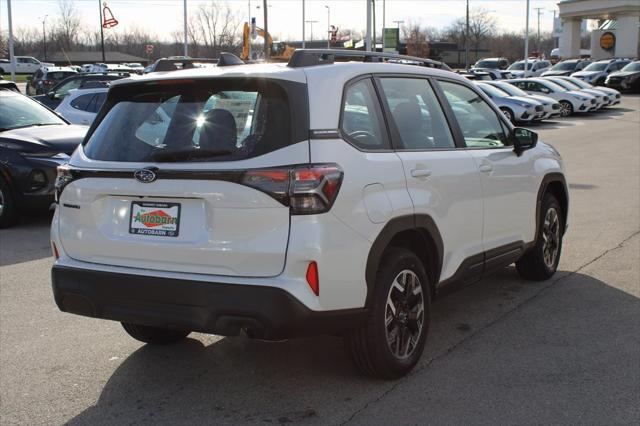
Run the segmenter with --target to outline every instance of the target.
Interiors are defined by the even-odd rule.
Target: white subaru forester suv
[[[554,148],[538,141],[535,132],[512,127],[497,107],[478,89],[437,62],[388,54],[298,49],[287,64],[242,65],[159,73],[113,82],[107,98],[85,140],[59,172],[56,184],[58,204],[52,226],[52,248],[56,259],[52,271],[54,299],[62,311],[121,322],[131,337],[152,344],[169,344],[183,339],[192,331],[231,336],[243,332],[250,337],[273,340],[326,333],[344,336],[357,366],[366,373],[385,378],[399,377],[410,371],[420,358],[427,336],[431,300],[449,284],[470,283],[514,262],[523,279],[544,280],[555,274],[567,225],[568,195],[561,158]]]

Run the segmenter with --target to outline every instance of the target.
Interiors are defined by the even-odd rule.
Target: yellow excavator
[[[288,61],[295,50],[295,47],[290,46],[282,42],[274,43],[270,34],[266,33],[263,29],[256,27],[257,34],[265,40],[270,49],[270,60],[277,61]],[[249,46],[251,42],[250,26],[248,22],[244,22],[242,53],[241,59],[245,60],[249,60]]]

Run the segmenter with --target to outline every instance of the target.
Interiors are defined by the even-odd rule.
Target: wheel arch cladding
[[[541,206],[544,195],[548,193],[554,196],[558,201],[562,209],[563,233],[566,232],[567,226],[569,197],[567,184],[564,176],[560,173],[550,173],[543,178],[538,194],[536,218],[539,218]],[[537,235],[537,229],[536,231],[536,237]]]
[[[439,280],[443,261],[443,242],[439,231],[433,219],[427,215],[418,214],[399,217],[390,220],[378,235],[371,247],[367,261],[365,278],[366,277],[367,290],[366,306],[370,306],[376,279],[377,270],[386,249],[391,246],[407,248],[413,252],[422,260],[430,280],[431,290],[433,292]]]

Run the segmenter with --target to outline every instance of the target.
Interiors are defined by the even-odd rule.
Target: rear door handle
[[[493,166],[490,164],[486,163],[479,165],[479,170],[484,173],[489,173],[493,171]]]
[[[428,169],[415,169],[411,170],[411,176],[415,178],[425,178],[431,176],[432,172]]]

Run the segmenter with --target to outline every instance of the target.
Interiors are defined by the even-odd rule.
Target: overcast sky
[[[182,14],[183,0],[106,0],[119,24],[116,28],[121,30],[138,26],[168,41],[172,32],[182,28]],[[465,14],[465,0],[386,0],[386,27],[394,26],[393,21],[418,22],[422,25],[443,28]],[[327,27],[327,5],[330,9],[332,24],[342,28],[364,29],[366,20],[366,0],[306,0],[306,20],[318,22],[313,24],[314,39],[322,38]],[[269,31],[277,38],[291,38],[300,39],[302,34],[302,0],[269,0]],[[526,0],[470,0],[471,8],[483,8],[495,15],[500,30],[521,31],[525,26]],[[58,15],[58,0],[12,0],[14,28],[34,26],[41,27],[42,16],[49,15],[47,22],[52,23]],[[530,28],[535,29],[537,25],[537,11],[533,9],[541,6],[540,25],[542,31],[552,31],[553,10],[557,10],[558,0],[531,0],[531,15]],[[74,0],[85,26],[98,25],[99,17],[98,6],[99,0]],[[247,20],[250,2],[253,16],[257,18],[258,25],[262,26],[262,10],[255,7],[262,4],[262,0],[226,0],[236,10],[241,21]],[[0,29],[7,32],[7,0],[0,0]],[[376,0],[378,33],[382,25],[382,0]],[[193,11],[201,4],[212,0],[187,0],[188,10]],[[307,24],[307,39],[310,39],[311,25]],[[225,1],[213,0],[221,4]]]

